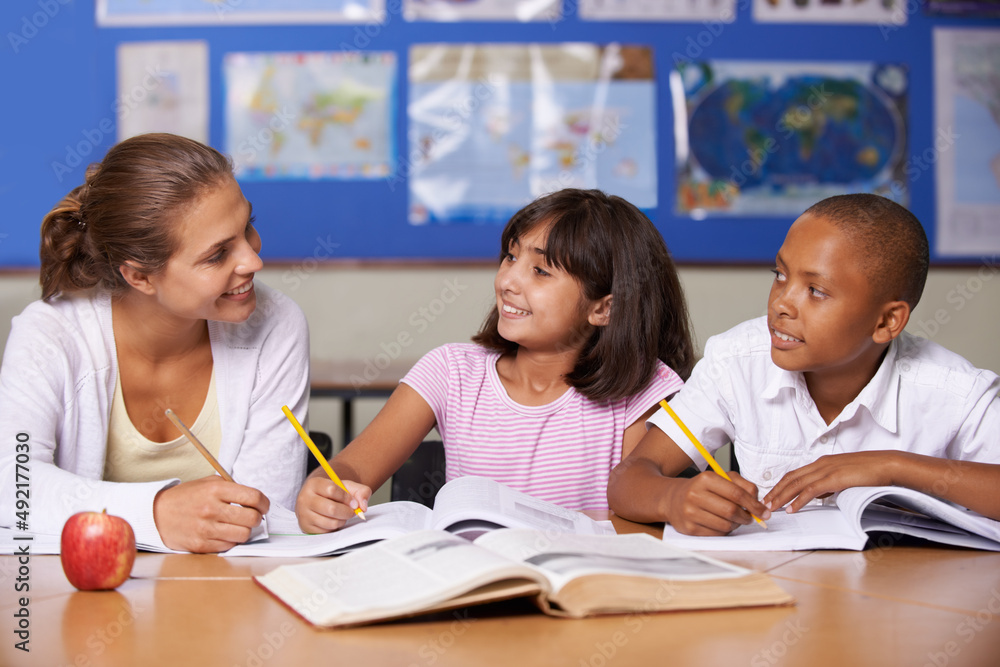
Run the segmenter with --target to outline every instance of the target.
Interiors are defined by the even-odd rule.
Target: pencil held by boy
[[[663,398],[676,392],[694,362],[685,301],[673,262],[658,230],[632,203],[598,191],[567,189],[541,197],[514,215],[502,233],[498,267],[494,283],[494,305],[472,343],[444,345],[426,354],[409,372],[370,425],[330,463],[347,488],[344,492],[320,471],[307,479],[295,505],[300,527],[307,532],[324,532],[342,527],[358,507],[365,510],[371,490],[386,481],[436,425],[444,443],[447,480],[466,475],[485,476],[539,498],[575,510],[606,509],[609,472],[645,435],[645,421]]]
[[[920,222],[903,207],[877,195],[853,194],[828,198],[811,207],[793,223],[777,255],[766,317],[745,322],[709,340],[689,380],[669,405],[710,452],[731,441],[741,474],[731,473],[732,482],[708,471],[687,480],[676,476],[692,464],[706,465],[674,420],[663,409],[649,419],[650,429],[629,457],[613,470],[609,484],[609,505],[619,516],[641,522],[666,521],[683,534],[720,536],[780,509],[793,513],[814,500],[854,486],[902,486],[931,494],[1000,520],[1000,382],[994,372],[974,368],[968,361],[934,343],[903,331],[923,291],[929,264],[928,242]]]

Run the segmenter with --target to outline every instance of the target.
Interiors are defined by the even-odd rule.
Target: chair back
[[[445,459],[443,443],[438,440],[422,442],[407,461],[392,475],[391,486],[391,500],[417,502],[431,508],[436,495],[445,481]]]
[[[317,431],[309,431],[309,435],[313,442],[317,447],[323,456],[328,460],[333,456],[333,444],[331,436],[325,432]],[[310,452],[307,457],[306,466],[306,474],[307,476],[314,470],[319,467],[319,463],[315,456]]]

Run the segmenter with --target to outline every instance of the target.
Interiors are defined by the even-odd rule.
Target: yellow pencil
[[[350,493],[314,443],[290,410],[287,406],[282,406],[282,411],[291,423],[299,435],[303,440],[331,480],[338,486],[346,492]],[[354,511],[362,520],[367,520],[359,505]]]
[[[724,469],[718,464],[710,453],[698,440],[669,405],[666,400],[661,400],[660,404],[672,418],[707,462],[714,472],[718,474],[728,481],[732,481]],[[765,529],[767,528],[766,522],[751,513],[752,518]]]
[[[206,459],[225,481],[234,482],[232,477],[221,465],[218,461],[211,453],[188,428],[172,410],[168,408],[165,413],[169,420],[187,437],[189,441]]]

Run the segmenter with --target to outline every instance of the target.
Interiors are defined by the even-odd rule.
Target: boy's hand
[[[221,552],[246,541],[269,509],[269,499],[257,489],[224,480],[215,474],[161,490],[155,497],[153,505],[154,521],[164,545],[172,549],[200,553]]]
[[[301,529],[307,533],[325,533],[341,528],[351,518],[355,516],[355,508],[360,507],[362,511],[367,511],[372,490],[367,486],[347,480],[342,480],[350,493],[346,492],[325,476],[314,475],[307,478],[297,497],[295,512]]]
[[[893,485],[893,464],[896,459],[896,451],[869,451],[822,456],[814,462],[784,475],[763,499],[770,508],[780,508],[791,502],[786,511],[791,512],[797,511],[816,498],[824,497],[851,487],[862,486],[880,486]]]
[[[669,523],[680,533],[699,536],[713,536],[726,535],[737,527],[753,522],[752,513],[766,520],[770,515],[767,507],[758,500],[756,486],[734,472],[729,473],[732,481],[728,481],[713,471],[705,471],[692,479],[672,479],[667,499],[667,515]]]

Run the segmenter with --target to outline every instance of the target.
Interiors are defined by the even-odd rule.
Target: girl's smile
[[[501,312],[503,316],[514,317],[521,317],[531,315],[530,311],[519,309],[502,301]]]

